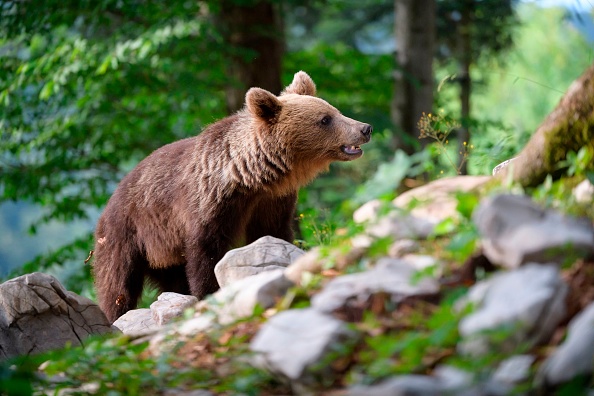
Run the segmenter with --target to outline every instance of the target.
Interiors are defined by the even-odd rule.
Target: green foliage
[[[5,33],[0,40],[0,102],[4,110],[0,115],[0,201],[23,200],[43,206],[43,213],[33,224],[31,230],[52,220],[67,222],[88,217],[91,210],[103,207],[118,181],[138,161],[152,150],[171,141],[194,134],[204,125],[224,115],[223,87],[226,82],[222,66],[226,53],[207,13],[198,16],[199,2],[191,9],[181,5],[161,4],[148,7],[133,7],[127,2],[103,2],[59,5],[52,1],[41,1],[35,8],[57,10],[49,14],[28,10],[30,4],[2,0],[0,31]],[[33,264],[47,269],[47,262],[64,263],[81,245],[81,238],[69,247],[57,251]],[[92,248],[90,244],[78,251],[78,259]]]
[[[2,199],[26,199],[43,204],[46,212],[39,222],[55,219],[66,221],[85,217],[89,207],[102,207],[113,185],[133,161],[152,149],[176,138],[185,136],[197,128],[196,118],[190,118],[188,109],[204,114],[204,107],[197,104],[202,85],[190,72],[201,73],[186,62],[173,62],[196,41],[209,38],[199,20],[184,21],[178,20],[145,29],[137,28],[138,34],[129,39],[129,26],[120,28],[127,34],[117,30],[107,39],[88,38],[74,28],[57,26],[49,37],[20,37],[4,42],[3,63],[0,96],[7,112],[1,121],[3,127],[0,149],[3,155],[0,171],[2,175]],[[210,120],[213,115],[210,110],[202,119]]]
[[[586,179],[592,183],[594,179],[594,153],[589,147],[584,147],[577,152],[569,152],[565,161],[559,163],[559,169],[564,171],[565,177],[554,180],[550,174],[545,178],[544,182],[534,188],[527,188],[526,193],[531,195],[533,199],[545,207],[555,208],[566,214],[588,218],[594,218],[594,209],[590,202],[578,202],[573,192],[574,187],[580,182]]]
[[[84,347],[68,347],[62,350],[39,355],[34,358],[28,357],[20,358],[17,371],[12,371],[12,379],[22,377],[29,379],[28,387],[22,387],[23,394],[32,394],[32,390],[57,391],[61,389],[82,387],[77,392],[86,393],[134,395],[149,394],[158,394],[160,390],[172,388],[186,380],[191,375],[193,381],[199,382],[200,374],[176,369],[166,362],[167,358],[156,360],[140,357],[148,345],[147,343],[132,345],[126,337],[108,339],[100,338],[88,339]],[[46,362],[41,366],[43,373],[50,377],[32,375],[39,368],[41,362]],[[54,375],[59,375],[63,379],[55,382],[51,380]]]
[[[576,153],[572,151],[567,154],[567,158],[559,164],[559,169],[567,167],[567,175],[571,177],[577,175],[585,175],[590,180],[592,180],[592,172],[594,172],[594,149],[584,146]]]
[[[453,308],[453,298],[446,298],[441,305],[434,307],[428,305],[424,307],[418,306],[419,310],[412,313],[406,317],[398,317],[398,309],[393,312],[394,318],[382,317],[368,311],[365,315],[363,321],[356,326],[365,334],[363,339],[364,345],[360,350],[356,359],[357,363],[348,375],[349,382],[368,384],[395,374],[424,372],[431,365],[433,361],[451,353],[459,339],[457,325],[463,314]]]
[[[429,152],[424,150],[409,156],[403,150],[397,150],[392,160],[380,164],[374,174],[362,185],[358,187],[356,193],[350,200],[352,205],[361,205],[376,198],[387,198],[392,197],[405,177],[417,177],[426,171],[431,161],[429,157]]]
[[[301,234],[301,238],[297,241],[300,247],[307,249],[316,246],[324,245],[328,244],[335,232],[337,222],[335,221],[336,217],[333,213],[328,210],[317,210],[311,207],[305,207],[299,214],[299,225]],[[309,193],[306,190],[302,190],[300,193],[300,198]]]
[[[462,263],[466,261],[476,250],[479,239],[479,235],[471,218],[473,212],[479,202],[479,195],[476,193],[459,193],[456,194],[457,204],[456,209],[460,216],[460,221],[457,227],[456,232],[452,237],[446,247],[446,249],[457,262]]]
[[[4,395],[19,396],[27,396],[33,394],[33,383],[38,380],[35,374],[36,367],[42,362],[39,358],[35,359],[30,357],[21,357],[12,360],[0,362],[0,394]]]
[[[437,148],[437,154],[443,154],[446,160],[455,171],[456,174],[460,174],[462,168],[468,157],[468,142],[464,142],[464,152],[459,152],[460,159],[457,165],[455,157],[452,157],[447,146],[449,143],[451,132],[460,127],[460,124],[455,121],[441,112],[437,114],[423,114],[418,123],[418,128],[420,132],[419,139],[428,138],[435,140]]]
[[[585,39],[567,20],[567,12],[561,8],[551,7],[541,8],[535,3],[519,3],[517,9],[520,24],[514,31],[514,46],[506,54],[504,61],[498,63],[488,58],[482,59],[472,71],[474,80],[478,81],[472,100],[472,108],[473,116],[479,119],[498,120],[503,128],[494,125],[488,128],[481,128],[472,138],[477,153],[488,153],[489,145],[498,144],[499,152],[487,167],[476,161],[481,158],[471,156],[469,160],[470,172],[479,174],[488,171],[499,162],[514,157],[525,144],[533,132],[558,102],[571,83],[592,63],[592,49]]]

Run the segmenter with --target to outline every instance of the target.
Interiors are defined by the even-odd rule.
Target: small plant
[[[461,126],[458,122],[443,114],[427,114],[423,113],[417,125],[420,132],[419,139],[430,138],[436,141],[439,154],[443,153],[446,159],[455,170],[457,174],[461,174],[461,170],[468,159],[469,151],[475,147],[469,144],[466,141],[462,143],[462,149],[458,153],[460,157],[459,163],[457,166],[447,149],[449,142],[449,135],[453,131]]]
[[[567,153],[566,160],[561,162],[559,165],[560,168],[567,167],[567,172],[568,176],[580,175],[584,175],[594,184],[594,150],[591,150],[588,146],[584,146],[576,153],[572,151]]]
[[[309,248],[316,246],[327,244],[334,234],[335,228],[333,224],[336,222],[329,220],[330,215],[327,210],[321,211],[314,208],[309,208],[299,212],[299,219],[302,239],[297,241],[297,245],[302,248]]]
[[[459,320],[464,312],[460,312],[453,309],[453,304],[459,293],[452,292],[439,306],[418,300],[400,304],[397,309],[376,310],[372,308],[364,313],[363,321],[356,325],[364,335],[352,368],[348,375],[350,381],[357,383],[372,383],[376,381],[396,374],[409,373],[425,373],[429,371],[439,362],[455,353],[455,347],[459,337],[457,328]]]
[[[110,339],[98,338],[87,340],[86,345],[82,347],[68,348],[50,353],[46,356],[47,360],[39,369],[49,376],[62,375],[66,380],[56,383],[39,384],[46,390],[52,389],[56,391],[66,388],[73,388],[82,393],[87,392],[102,394],[125,394],[129,395],[156,394],[161,390],[172,388],[181,383],[188,381],[190,375],[193,382],[210,377],[208,373],[204,372],[200,373],[176,369],[168,362],[166,357],[155,359],[147,357],[145,353],[148,343],[133,345],[125,336]]]

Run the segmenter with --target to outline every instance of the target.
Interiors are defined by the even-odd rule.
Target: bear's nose
[[[367,138],[369,138],[373,130],[372,126],[368,124],[364,124],[364,126],[362,130],[361,131],[363,135]]]

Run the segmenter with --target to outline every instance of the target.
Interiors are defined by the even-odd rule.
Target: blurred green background
[[[93,245],[91,233],[97,218],[119,180],[152,150],[174,140],[197,134],[205,126],[239,109],[246,89],[258,85],[278,94],[299,69],[310,74],[318,86],[318,94],[350,117],[373,124],[375,134],[362,159],[349,163],[339,163],[299,193],[300,238],[306,247],[323,242],[323,236],[347,218],[356,204],[379,195],[399,191],[420,181],[459,173],[488,174],[496,164],[515,155],[570,85],[593,61],[594,28],[590,1],[439,1],[237,0],[214,1],[84,0],[0,1],[0,278],[40,269],[57,275],[71,290],[92,296],[88,266],[83,263]],[[458,127],[448,140],[448,150],[458,164],[453,168],[432,141],[418,139],[419,110],[452,120]],[[399,184],[398,168],[408,170],[409,183]],[[406,47],[402,42],[408,33],[419,40]],[[456,155],[464,140],[467,154]],[[425,81],[415,73],[430,72]]]

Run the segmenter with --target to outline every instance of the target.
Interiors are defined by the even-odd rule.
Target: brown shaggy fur
[[[270,235],[292,242],[293,234],[291,227],[298,188],[308,182],[333,161],[347,161],[361,156],[358,146],[370,140],[371,126],[346,117],[325,101],[315,97],[315,84],[305,72],[298,72],[290,86],[278,97],[260,88],[251,88],[246,95],[246,108],[208,127],[200,135],[172,143],[157,150],[138,164],[121,182],[108,203],[97,225],[93,271],[100,305],[110,321],[135,308],[146,276],[162,290],[194,295],[200,299],[219,288],[212,269],[229,248]]]

